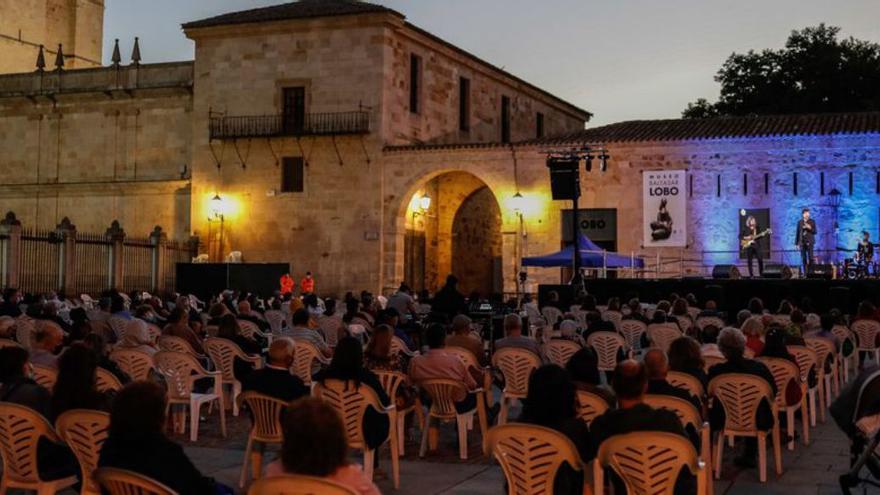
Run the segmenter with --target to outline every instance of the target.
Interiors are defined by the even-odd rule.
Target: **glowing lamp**
[[[211,199],[210,204],[210,210],[214,219],[222,219],[224,214],[225,208],[225,203],[219,194],[215,194],[215,196]]]
[[[510,200],[509,204],[513,211],[517,213],[521,213],[524,209],[525,205],[525,199],[520,192],[516,192]]]
[[[419,208],[423,211],[426,211],[430,209],[431,202],[431,198],[426,194],[419,198],[418,203]]]

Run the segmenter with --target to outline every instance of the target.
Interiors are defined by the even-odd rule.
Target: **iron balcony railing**
[[[234,116],[212,117],[210,121],[210,139],[227,139],[265,137],[332,135],[355,134],[364,134],[369,133],[369,113],[365,111],[352,111],[350,112],[320,113],[303,114],[302,118],[294,118],[282,115]]]

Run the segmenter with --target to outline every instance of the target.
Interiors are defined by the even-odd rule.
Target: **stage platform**
[[[270,297],[280,286],[279,282],[281,276],[290,272],[290,265],[286,263],[177,263],[176,268],[177,291],[186,294],[193,294],[203,300],[207,301],[221,290],[228,289],[255,293],[263,297]]]
[[[814,306],[814,311],[823,312],[835,307],[853,313],[860,301],[867,299],[876,304],[880,303],[880,280],[842,280],[796,279],[785,280],[771,279],[737,279],[685,278],[679,279],[589,279],[586,283],[587,291],[596,297],[600,304],[604,304],[609,297],[620,297],[623,304],[631,297],[638,297],[642,302],[655,303],[659,300],[668,298],[673,292],[683,296],[692,292],[701,304],[710,299],[715,300],[721,309],[730,313],[744,308],[751,297],[760,297],[768,310],[775,311],[782,299],[787,298],[799,304],[804,297],[810,297]],[[571,297],[570,286],[552,285],[541,285],[539,289],[539,301],[543,301],[550,290],[558,290],[564,305]]]

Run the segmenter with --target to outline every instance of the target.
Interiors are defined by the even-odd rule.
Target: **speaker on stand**
[[[791,268],[785,264],[775,263],[769,263],[765,265],[762,277],[769,279],[781,279],[788,280],[792,278],[793,272]]]
[[[712,276],[713,279],[740,279],[741,275],[737,266],[729,264],[723,264],[721,265],[716,265],[713,267]]]

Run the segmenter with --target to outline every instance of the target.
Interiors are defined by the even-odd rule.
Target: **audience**
[[[294,343],[290,338],[280,337],[273,341],[269,348],[266,365],[262,368],[249,373],[242,382],[242,391],[251,391],[289,402],[298,398],[309,395],[310,389],[306,387],[300,378],[290,372],[293,364],[295,348]]]
[[[746,347],[752,351],[754,355],[759,355],[763,352],[764,345],[765,325],[761,316],[751,316],[742,323],[740,327],[742,332],[746,338]]]
[[[49,391],[39,385],[31,378],[32,372],[28,351],[20,347],[0,347],[0,389],[0,402],[9,402],[25,406],[41,414],[45,417],[50,417],[51,399]]]
[[[600,373],[598,369],[598,358],[594,350],[589,346],[578,351],[571,357],[566,365],[566,369],[574,383],[576,389],[592,393],[604,399],[611,408],[615,405],[616,400],[612,392],[601,384]]]
[[[699,397],[694,396],[686,391],[671,384],[667,380],[667,376],[669,369],[669,362],[666,353],[660,349],[652,348],[647,351],[644,356],[644,364],[648,378],[648,382],[647,393],[655,395],[667,395],[691,402],[698,410],[702,410],[702,403]]]
[[[246,300],[238,302],[238,313],[237,318],[255,324],[261,332],[268,333],[270,330],[270,325],[265,319],[252,309],[251,303]]]
[[[710,381],[716,377],[731,373],[750,374],[759,377],[769,384],[774,398],[777,390],[773,375],[765,365],[757,361],[745,358],[745,337],[740,330],[729,327],[722,330],[718,338],[718,346],[727,361],[714,365],[708,372]],[[740,456],[736,457],[735,462],[738,466],[752,468],[756,467],[757,441],[753,438],[747,438],[745,442],[745,450]],[[762,400],[757,412],[757,425],[759,429],[766,431],[772,428],[775,420],[772,414],[770,404],[766,400]],[[723,427],[725,419],[723,407],[713,407],[710,411],[710,422],[713,430],[717,431]]]
[[[374,328],[371,338],[366,347],[364,361],[366,367],[371,370],[375,370],[399,372],[405,373],[408,368],[408,358],[405,353],[401,352],[394,354],[391,353],[392,340],[394,335],[392,327],[386,324],[380,324]]]
[[[713,357],[722,358],[724,357],[718,346],[717,341],[720,329],[714,325],[710,324],[705,326],[701,332],[701,339],[702,343],[701,350],[702,357]]]
[[[363,472],[360,466],[348,462],[349,447],[343,422],[334,409],[330,406],[318,399],[306,397],[293,402],[283,418],[282,425],[284,439],[278,461],[273,462],[267,467],[266,476],[277,476],[285,473],[323,478],[346,486],[360,495],[380,495],[379,490]]]
[[[35,322],[34,331],[32,337],[33,343],[31,349],[30,360],[32,364],[50,367],[57,368],[57,353],[63,343],[64,336],[61,328],[52,322],[47,320],[39,320]]]
[[[97,362],[92,351],[83,344],[77,343],[67,348],[60,356],[58,360],[58,377],[52,392],[49,420],[53,421],[64,412],[73,409],[85,409],[109,411],[111,402],[111,394],[103,393],[98,391],[96,381]]]
[[[164,389],[158,384],[151,382],[134,382],[122,389],[114,400],[111,413],[109,434],[101,450],[98,462],[98,467],[111,467],[129,470],[158,481],[180,494],[207,495],[232,494],[230,489],[201,474],[188,457],[181,446],[168,439],[164,433],[165,428],[167,399]]]
[[[292,313],[291,321],[293,328],[284,330],[283,334],[292,338],[296,341],[304,341],[311,344],[325,357],[333,356],[333,352],[327,344],[322,335],[315,329],[309,328],[310,316],[308,310],[301,308]]]
[[[670,344],[668,356],[669,366],[669,370],[688,374],[698,379],[705,389],[708,384],[708,380],[707,375],[704,369],[705,363],[703,359],[699,343],[691,337],[683,336],[676,339]]]
[[[174,336],[184,339],[192,348],[196,354],[204,355],[205,353],[201,340],[194,330],[190,326],[187,317],[186,309],[178,305],[170,314],[168,319],[168,323],[162,331],[162,335]]]
[[[571,440],[583,460],[589,461],[593,453],[590,443],[590,433],[585,423],[577,417],[576,406],[575,386],[567,372],[557,365],[545,365],[534,371],[530,377],[528,395],[523,402],[522,412],[519,421],[523,423],[534,424],[556,430]],[[583,486],[583,473],[574,471],[571,466],[565,465],[557,473],[554,483],[553,494],[562,494],[581,495]]]
[[[138,319],[133,319],[126,322],[125,330],[122,338],[117,345],[117,348],[124,349],[134,350],[146,353],[151,355],[156,353],[158,349],[155,345],[149,331],[148,325],[145,321]]]
[[[504,317],[503,323],[506,337],[495,341],[495,351],[507,348],[517,348],[527,350],[532,352],[539,357],[542,356],[540,346],[536,340],[526,336],[522,335],[522,321],[518,314],[509,314]]]
[[[452,334],[446,338],[446,347],[457,347],[462,348],[471,352],[481,366],[486,366],[488,362],[482,341],[474,337],[471,332],[472,326],[471,319],[465,315],[456,315],[452,321]]]
[[[324,385],[327,380],[340,380],[351,384],[356,387],[363,385],[370,388],[377,396],[382,406],[389,406],[391,402],[376,374],[364,367],[364,354],[360,341],[354,338],[346,337],[339,341],[329,367],[318,374],[315,379]],[[388,438],[390,426],[388,416],[377,411],[372,408],[367,408],[364,415],[363,428],[366,443],[369,449],[376,449]],[[379,456],[375,456],[376,462]]]

